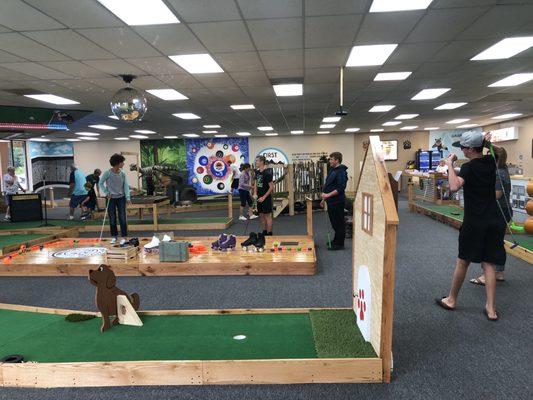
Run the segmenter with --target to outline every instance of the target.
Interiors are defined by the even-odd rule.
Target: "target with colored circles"
[[[247,159],[248,149],[248,145],[247,141],[242,143],[233,143],[224,141],[214,140],[202,140],[192,141],[188,150],[188,162],[189,170],[193,172],[191,179],[191,183],[196,187],[198,194],[219,194],[228,193],[231,187],[231,182],[232,172],[231,165],[236,163],[237,167]],[[232,139],[237,141],[240,139]]]

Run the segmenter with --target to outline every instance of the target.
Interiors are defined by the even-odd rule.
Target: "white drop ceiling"
[[[515,73],[533,72],[533,48],[506,60],[470,61],[473,56],[506,37],[533,35],[533,0],[434,0],[428,9],[402,12],[368,13],[372,0],[163,0],[182,22],[178,24],[129,27],[96,0],[10,0],[0,2],[0,106],[48,107],[44,104],[6,90],[29,89],[77,100],[81,104],[63,108],[91,110],[92,114],[74,123],[71,132],[50,135],[54,137],[66,137],[95,123],[115,125],[120,129],[101,133],[100,139],[126,136],[139,129],[149,129],[158,133],[152,137],[196,133],[204,137],[202,124],[219,124],[218,134],[234,135],[242,130],[263,137],[257,126],[270,126],[281,135],[289,135],[292,129],[315,135],[324,117],[333,115],[338,108],[339,67],[345,63],[353,45],[398,43],[398,47],[382,66],[349,68],[345,70],[345,104],[348,114],[330,130],[333,135],[353,126],[366,133],[401,114],[421,114],[410,122],[414,125],[446,127],[445,121],[467,116],[471,122],[482,125],[494,122],[491,117],[508,113],[520,113],[525,116],[533,114],[533,82],[509,88],[488,88],[489,84]],[[190,99],[181,101],[165,101],[146,93],[149,109],[142,123],[127,125],[110,119],[109,98],[125,84],[117,76],[125,73],[138,75],[132,85],[138,89],[175,89]],[[223,69],[224,73],[191,75],[170,60],[168,55],[209,53]],[[303,96],[277,98],[271,84],[289,80],[303,83]],[[450,91],[435,100],[411,101],[412,97],[423,88],[450,87]],[[378,72],[414,71],[405,81],[372,81]],[[378,104],[394,104],[395,108],[387,113],[368,113],[369,109]],[[454,102],[468,102],[458,110],[433,110],[439,105]],[[197,120],[179,120],[171,114],[187,112],[202,116]],[[230,104],[254,104],[256,109],[235,111]],[[402,125],[384,127],[385,131],[398,130]]]

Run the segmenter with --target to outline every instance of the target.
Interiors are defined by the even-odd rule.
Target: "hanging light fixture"
[[[131,122],[138,122],[142,120],[147,110],[147,101],[144,95],[137,90],[129,86],[135,77],[137,76],[124,74],[120,76],[128,86],[117,91],[111,100],[110,104],[112,112],[120,121]]]

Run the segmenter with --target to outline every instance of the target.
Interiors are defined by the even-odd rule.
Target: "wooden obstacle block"
[[[117,316],[119,320],[119,324],[125,325],[136,326],[143,326],[143,324],[127,297],[123,295],[117,295]]]
[[[130,246],[126,247],[114,246],[109,248],[108,249],[106,255],[106,259],[111,260],[109,259],[116,260],[122,260],[127,261],[133,258],[137,257],[139,249],[136,247]]]

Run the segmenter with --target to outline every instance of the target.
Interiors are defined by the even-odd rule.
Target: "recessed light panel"
[[[261,126],[256,128],[259,130],[262,131],[271,131],[274,129],[270,126]]]
[[[316,133],[319,135],[323,135],[328,134],[331,132],[329,131],[317,131]]]
[[[508,113],[510,114],[505,114],[494,117],[492,119],[500,120],[501,119],[509,119],[518,117],[524,115],[520,113]]]
[[[50,142],[50,139],[44,138],[31,138],[28,140],[32,141],[41,142]]]
[[[400,120],[406,120],[415,118],[420,115],[418,114],[402,114],[395,117],[395,119]]]
[[[396,107],[394,106],[396,105],[378,105],[373,107],[368,111],[371,112],[387,112]]]
[[[340,116],[336,116],[334,117],[324,117],[322,120],[322,122],[327,123],[336,122],[340,121],[341,117]]]
[[[469,121],[471,119],[467,118],[458,118],[445,122],[448,124],[458,124]]]
[[[137,133],[142,134],[154,134],[157,132],[150,130],[136,130],[133,132]]]
[[[355,128],[349,128],[345,129],[345,132],[357,132],[361,129],[359,128],[353,127]]]
[[[383,126],[394,126],[398,125],[402,123],[401,121],[388,121],[390,122],[386,122],[381,125]]]
[[[202,131],[202,133],[207,134],[211,134],[218,133],[218,131],[214,130],[206,130]]]
[[[102,124],[98,125],[89,125],[90,128],[104,130],[116,130],[117,128],[113,126],[105,125]]]
[[[371,13],[382,12],[393,12],[397,11],[418,10],[425,9],[431,4],[432,0],[373,0],[370,10]]]
[[[130,138],[139,139],[147,139],[148,137],[149,136],[141,135],[129,135]]]
[[[221,73],[224,71],[209,54],[191,54],[189,55],[177,55],[169,56],[169,58],[177,64],[188,72],[192,74],[215,73]]]
[[[134,26],[141,25],[147,25],[170,24],[179,23],[179,21],[162,0],[152,0],[148,1],[144,0],[97,0],[105,7],[128,25]]]
[[[302,130],[293,130],[289,132],[294,135],[299,135],[304,133],[304,131]]]
[[[85,136],[89,137],[89,136],[93,137],[100,136],[100,134],[99,133],[89,132],[77,132],[74,134],[81,136]]]
[[[252,104],[243,104],[239,105],[231,105],[231,108],[235,110],[242,110],[255,109],[255,106]]]
[[[115,137],[114,140],[122,141],[126,141],[130,139],[127,137]]]
[[[67,105],[80,104],[79,102],[69,99],[54,95],[50,94],[29,94],[23,96],[26,97],[45,102],[58,105]]]
[[[176,139],[179,137],[177,136],[172,135],[170,136],[164,136],[165,139]]]
[[[492,83],[489,87],[503,87],[516,86],[527,82],[533,79],[533,73],[517,73],[519,74],[514,74],[496,82]]]
[[[152,89],[148,90],[145,90],[149,93],[163,100],[169,101],[176,100],[184,100],[188,99],[188,97],[173,89]]]
[[[173,115],[179,118],[187,120],[197,119],[201,119],[201,117],[193,113],[175,113],[171,115]]]
[[[458,102],[456,103],[445,103],[433,109],[438,110],[449,110],[456,109],[463,106],[467,104],[466,102]]]
[[[515,55],[528,49],[533,46],[533,36],[529,36],[527,37],[521,37],[507,38],[500,41],[477,55],[471,59],[475,61],[484,60],[507,59]]]
[[[404,130],[413,130],[419,127],[417,126],[405,126],[399,129]]]
[[[194,133],[193,133],[186,133],[181,135],[184,137],[193,138],[195,138],[199,137],[199,135]]]
[[[385,130],[381,128],[373,128],[375,129],[371,129],[370,132],[382,132]]]
[[[82,139],[86,141],[96,141],[99,139],[95,137],[80,136],[80,139]]]
[[[116,116],[114,115],[109,115],[108,118],[116,120],[118,120],[120,119]]]
[[[82,141],[81,139],[77,138],[67,138],[66,141],[73,142],[78,142]]]
[[[278,133],[272,132],[268,133],[265,133],[265,136],[278,136]]]
[[[438,127],[425,127],[424,130],[432,131],[433,130],[437,130],[441,128]]]
[[[219,138],[225,138],[229,136],[226,134],[217,134],[213,136]]]
[[[217,128],[221,128],[221,126],[219,125],[203,125],[203,128],[210,129]]]
[[[295,96],[301,96],[303,93],[303,85],[301,84],[277,84],[272,86],[275,92],[278,97]]]
[[[353,46],[345,67],[369,66],[382,65],[389,57],[398,45],[396,44],[385,44],[381,45],[373,45]]]
[[[383,73],[379,73],[375,76],[374,81],[391,81],[404,80],[408,78],[412,73],[413,72],[409,72],[405,71],[407,72],[395,72]]]
[[[236,135],[241,136],[251,136],[251,133],[247,132],[236,132]]]
[[[426,100],[433,99],[439,97],[450,90],[452,89],[448,88],[435,88],[433,89],[425,89],[421,91],[412,98],[411,100]]]
[[[330,129],[335,127],[337,125],[333,124],[321,124],[320,127],[320,129]]]

